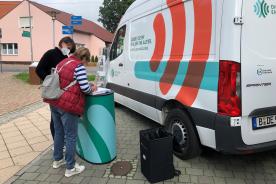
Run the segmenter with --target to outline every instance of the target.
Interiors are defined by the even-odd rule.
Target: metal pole
[[[74,26],[73,28],[72,38],[74,41]]]
[[[55,48],[55,21],[54,16],[52,20],[53,20],[53,48]]]
[[[2,61],[2,49],[1,40],[1,36],[0,39],[0,63],[1,73],[3,73],[3,67],[2,64],[3,66]]]
[[[56,43],[55,38],[55,21],[57,17],[57,14],[61,13],[57,11],[48,11],[50,12],[46,12],[49,13],[51,15],[53,23],[52,29],[54,30],[52,30],[53,36],[53,47],[54,49],[56,45],[54,44],[56,44],[55,41]]]
[[[33,50],[32,35],[32,21],[31,12],[30,1],[28,1],[29,16],[29,20],[30,32],[30,42],[31,56],[31,62],[33,62]]]

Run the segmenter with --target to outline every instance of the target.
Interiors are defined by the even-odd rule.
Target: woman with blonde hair
[[[85,94],[90,94],[98,88],[89,84],[86,69],[83,64],[84,63],[90,61],[90,51],[86,48],[79,48],[73,55],[65,59],[57,65],[57,70],[59,73],[60,81],[60,85],[61,89],[64,89],[64,92],[60,98],[56,100],[43,100],[50,104],[51,111],[55,129],[54,144],[54,152],[53,156],[54,160],[53,164],[53,168],[58,168],[66,164],[65,176],[68,177],[78,174],[84,171],[85,167],[76,163],[75,159],[77,132],[79,117],[83,115],[84,111],[85,99]],[[63,151],[64,143],[66,144],[65,160],[64,162],[63,155]]]

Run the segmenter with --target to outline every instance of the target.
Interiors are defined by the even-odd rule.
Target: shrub
[[[95,62],[95,58],[94,55],[92,55],[91,60],[91,62]]]
[[[94,62],[97,63],[98,63],[98,59],[99,60],[97,56],[96,55]]]

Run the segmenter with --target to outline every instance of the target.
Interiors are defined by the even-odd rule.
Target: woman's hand
[[[92,92],[93,92],[97,91],[98,87],[95,85],[91,84]]]

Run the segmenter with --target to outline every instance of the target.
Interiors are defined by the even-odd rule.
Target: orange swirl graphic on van
[[[192,58],[189,64],[187,74],[182,86],[182,87],[177,96],[176,99],[188,106],[191,106],[194,102],[197,96],[203,77],[210,50],[212,33],[212,5],[211,0],[194,0],[194,5],[195,31],[193,51]]]
[[[165,47],[166,35],[165,23],[163,15],[160,12],[155,18],[154,22],[154,26],[155,38],[156,42],[154,52],[152,57],[150,61],[150,66],[152,71],[155,72],[156,72],[159,66],[161,61],[164,54]]]
[[[172,86],[177,74],[180,62],[181,62],[183,52],[184,52],[185,41],[186,33],[186,21],[185,8],[183,3],[182,0],[167,0],[167,5],[170,6],[170,10],[172,18],[173,28],[172,42],[172,46],[170,56],[170,58],[168,62],[165,70],[159,84],[162,94],[165,95],[168,93]]]
[[[138,61],[135,65],[135,75],[137,78],[159,82],[159,87],[162,94],[167,95],[173,85],[177,85],[181,88],[177,91],[175,99],[187,106],[192,106],[198,95],[199,89],[202,89],[217,92],[218,84],[219,62],[215,61],[207,62],[209,58],[211,45],[212,35],[212,0],[193,0],[194,14],[194,40],[191,60],[183,60],[186,38],[186,14],[184,4],[182,0],[166,0],[171,14],[172,26],[172,43],[169,60],[167,61],[162,60],[164,54],[166,42],[166,27],[163,15],[160,13],[156,16],[153,24],[156,42],[153,55],[152,56],[150,62],[146,61]]]

